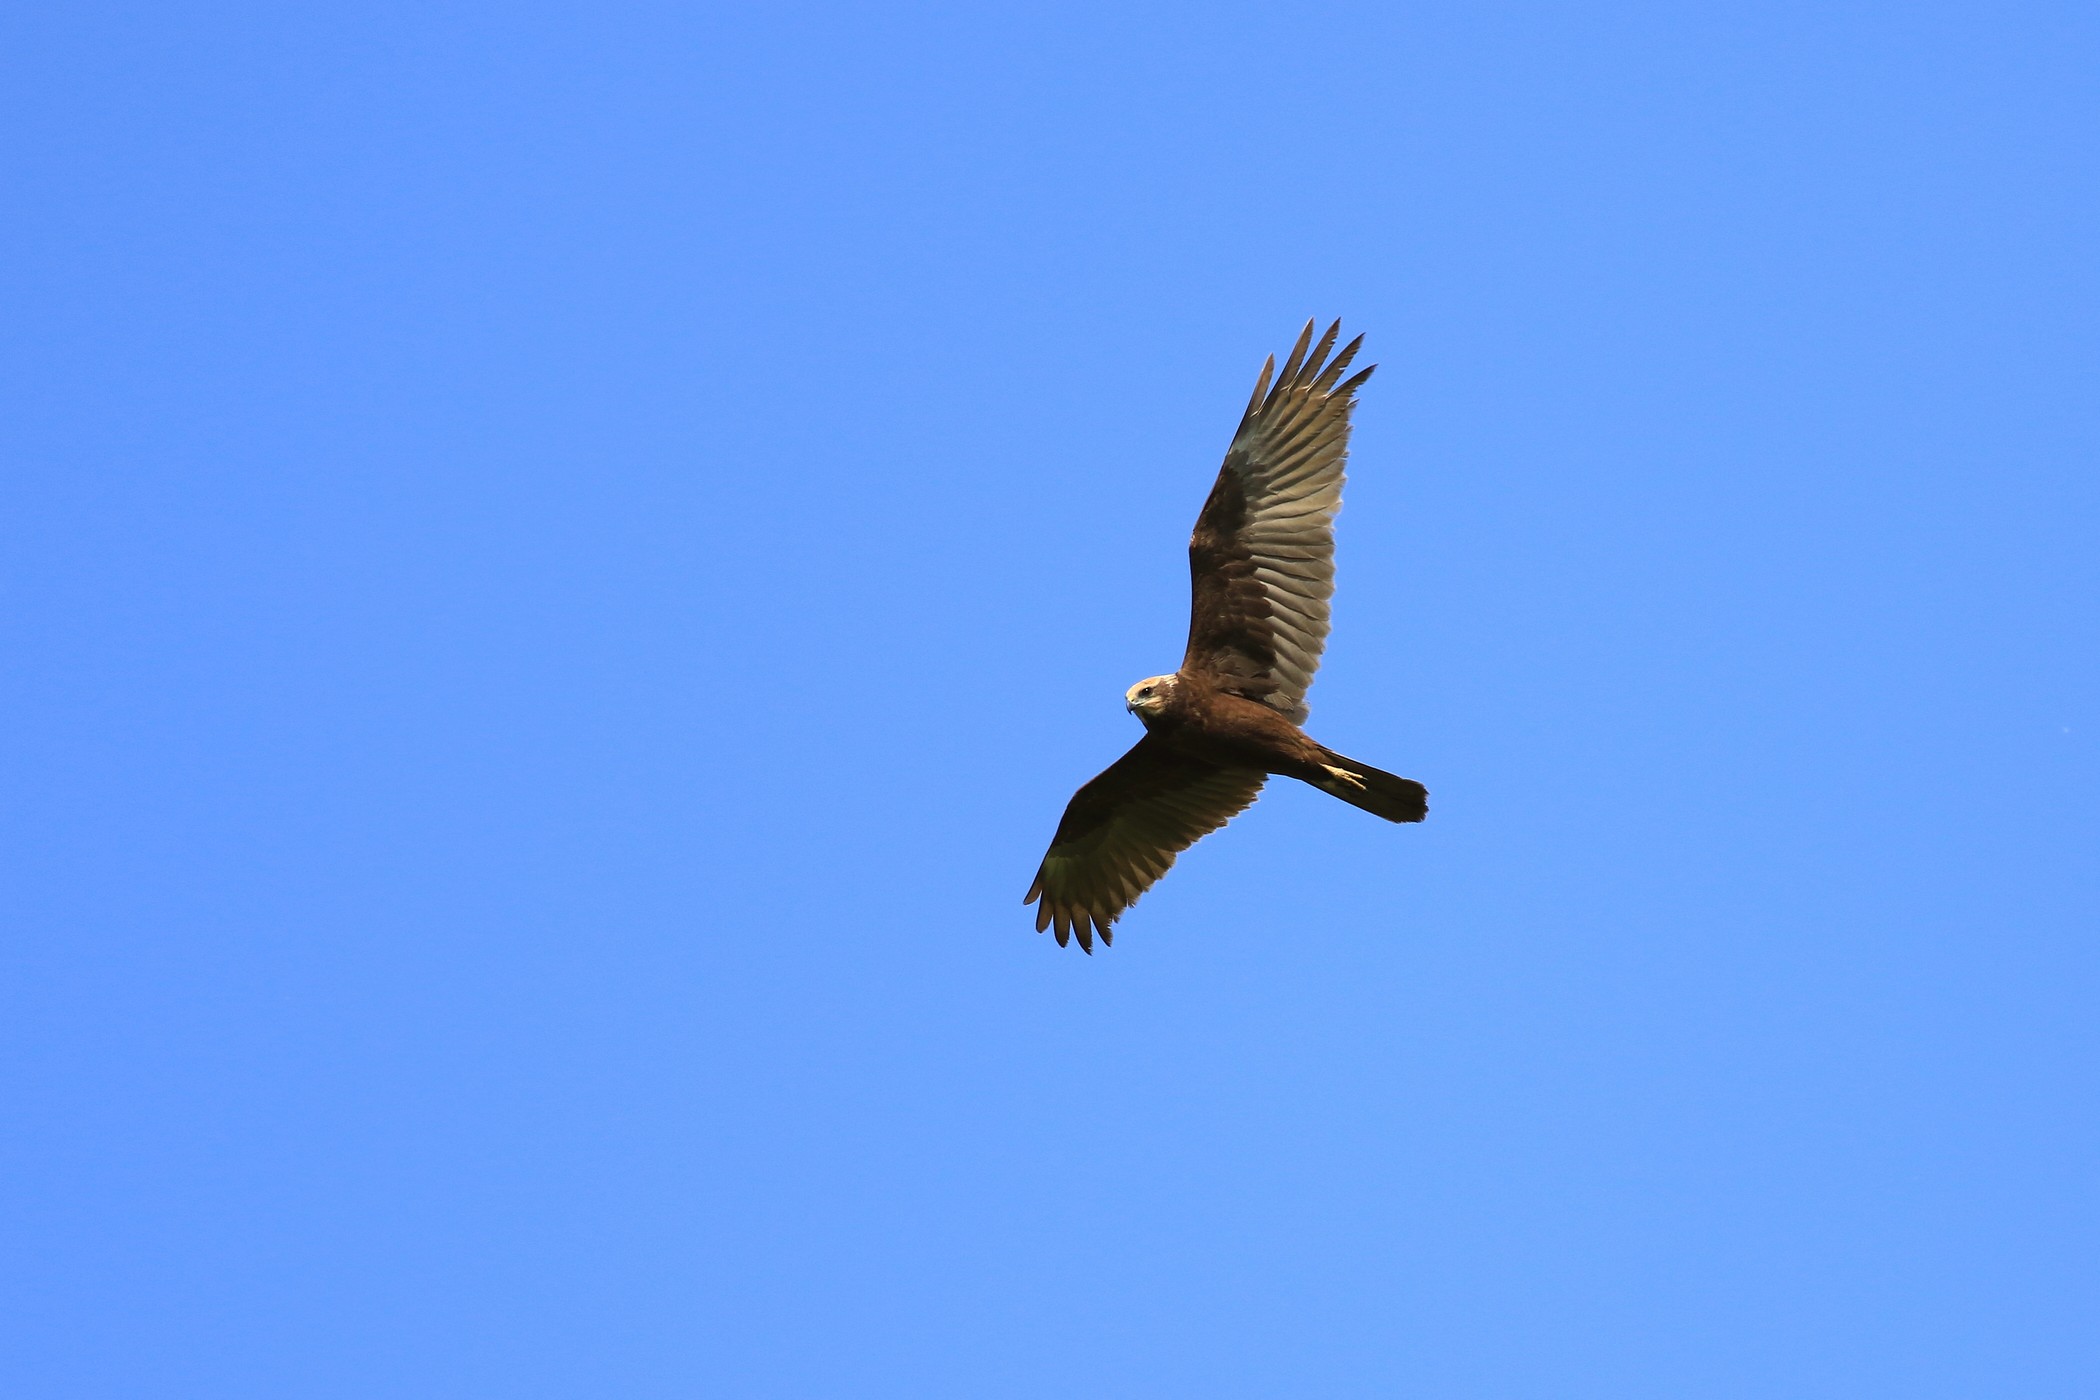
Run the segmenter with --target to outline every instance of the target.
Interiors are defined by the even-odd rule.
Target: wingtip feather
[[[1363,343],[1364,336],[1359,334],[1340,351],[1321,371],[1312,386],[1316,392],[1325,394],[1351,363]]]
[[[1321,337],[1316,346],[1309,354],[1303,367],[1303,374],[1309,378],[1317,378],[1322,372],[1322,364],[1338,336],[1340,324],[1338,318],[1328,328]]]
[[[1316,322],[1316,318],[1309,318],[1288,357],[1279,377],[1279,384],[1287,384],[1292,382],[1302,365],[1307,351],[1310,345]]]
[[[1270,355],[1266,359],[1243,417],[1243,422],[1254,415],[1262,405],[1266,397],[1272,380],[1275,364],[1274,356]]]

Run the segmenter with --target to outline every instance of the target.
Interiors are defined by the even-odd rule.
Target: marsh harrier
[[[1363,340],[1360,335],[1329,360],[1340,326],[1336,321],[1314,345],[1309,321],[1279,374],[1268,360],[1191,537],[1192,611],[1187,649],[1179,670],[1131,685],[1125,702],[1147,731],[1134,747],[1071,798],[1024,903],[1038,903],[1036,929],[1053,929],[1060,946],[1074,935],[1089,954],[1096,936],[1108,945],[1115,920],[1170,868],[1179,853],[1250,805],[1270,774],[1290,776],[1392,822],[1420,822],[1428,809],[1424,786],[1337,754],[1304,734],[1305,698],[1330,628],[1327,601],[1333,593],[1333,518],[1339,507],[1354,395],[1372,369],[1341,379]]]

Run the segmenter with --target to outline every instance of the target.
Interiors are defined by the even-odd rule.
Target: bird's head
[[[1177,677],[1170,674],[1148,678],[1130,687],[1126,693],[1126,707],[1141,718],[1154,717],[1164,713],[1177,683]]]

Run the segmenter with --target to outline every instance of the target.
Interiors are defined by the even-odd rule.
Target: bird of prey
[[[1293,777],[1392,822],[1418,822],[1427,815],[1424,785],[1339,755],[1304,734],[1305,698],[1329,630],[1328,600],[1333,593],[1333,518],[1339,507],[1354,395],[1373,370],[1341,379],[1363,340],[1360,335],[1329,360],[1340,327],[1337,320],[1314,345],[1310,320],[1278,375],[1272,355],[1265,365],[1191,538],[1192,614],[1186,654],[1177,672],[1140,681],[1126,691],[1126,706],[1146,727],[1143,739],[1071,798],[1024,903],[1037,903],[1036,930],[1053,929],[1061,947],[1075,934],[1083,950],[1112,942],[1112,924],[1189,846],[1249,806],[1270,774]]]

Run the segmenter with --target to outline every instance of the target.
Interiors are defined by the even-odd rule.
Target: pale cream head
[[[1142,715],[1156,715],[1163,712],[1177,682],[1177,676],[1171,674],[1146,678],[1126,690],[1126,706],[1132,713]]]

